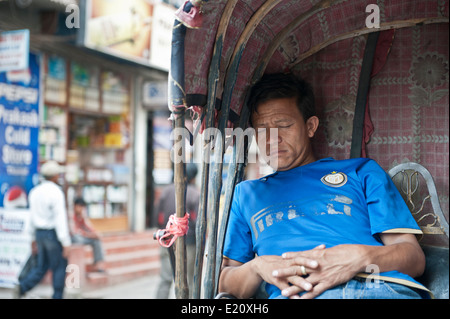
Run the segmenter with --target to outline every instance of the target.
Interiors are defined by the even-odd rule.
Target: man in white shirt
[[[19,298],[38,284],[50,268],[52,272],[53,294],[52,299],[62,299],[65,285],[65,278],[68,254],[71,241],[68,224],[67,212],[64,193],[61,188],[57,183],[59,176],[64,170],[56,161],[48,161],[42,165],[40,172],[45,180],[33,188],[29,194],[29,200],[31,227],[30,227],[33,240],[33,247],[37,247],[37,263],[24,278],[20,280],[18,285],[15,290],[15,297]]]

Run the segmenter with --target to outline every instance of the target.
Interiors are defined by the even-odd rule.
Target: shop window
[[[128,148],[128,130],[121,116],[91,116],[74,113],[70,115],[69,142],[70,155],[67,161],[67,166],[71,174],[66,176],[67,181],[72,193],[78,196],[82,196],[88,205],[88,217],[95,219],[116,217],[126,215],[129,196],[129,180],[131,175],[130,166],[130,152]]]
[[[66,193],[69,212],[71,212],[75,196],[82,196],[88,204],[88,213],[97,229],[102,232],[128,230],[127,215],[131,189],[131,115],[130,81],[128,76],[87,62],[78,62],[49,54],[45,56],[43,106],[39,136],[39,154],[41,162],[51,159],[55,160],[66,166],[66,173],[61,183]]]

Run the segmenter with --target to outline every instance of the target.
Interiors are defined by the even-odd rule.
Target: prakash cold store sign
[[[31,238],[28,231],[29,223],[29,212],[26,208],[28,204],[27,195],[38,179],[37,169],[38,165],[39,95],[39,58],[36,54],[28,54],[28,66],[22,69],[0,72],[0,286],[11,287],[17,282],[17,278],[30,253]]]
[[[146,0],[85,0],[80,2],[81,23],[84,27],[79,29],[77,42],[86,47],[131,61],[165,70],[169,70],[172,32],[175,8],[164,3],[156,3]]]
[[[39,56],[30,53],[29,58],[29,65],[26,69],[4,72],[0,72],[0,208],[7,208],[27,207],[27,194],[37,181],[38,154],[39,110]]]

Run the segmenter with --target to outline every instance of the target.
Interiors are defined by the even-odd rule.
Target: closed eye
[[[266,130],[270,128],[278,128],[276,129],[288,128],[295,124],[293,123],[288,123],[284,121],[276,121],[273,125],[263,124],[259,124],[254,126],[256,130],[261,131]]]

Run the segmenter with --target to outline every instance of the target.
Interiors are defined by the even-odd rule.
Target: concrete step
[[[87,277],[86,283],[90,288],[120,283],[132,279],[138,278],[142,276],[155,275],[159,273],[160,266],[159,255],[159,243],[153,239],[153,230],[140,233],[132,233],[110,234],[101,238],[102,243],[105,254],[105,261],[106,273],[101,273],[92,271],[93,253],[90,247],[85,250]]]
[[[123,252],[136,251],[158,249],[160,244],[151,242],[150,239],[142,238],[143,239],[137,238],[139,239],[128,239],[120,241],[106,242],[102,241],[102,245],[104,249],[106,255],[110,255]]]
[[[146,276],[155,275],[159,274],[160,265],[159,261],[150,262],[142,263],[119,267],[115,267],[110,269],[107,269],[106,273],[102,273],[94,272],[87,273],[87,283],[90,288],[120,283],[133,279]]]
[[[156,240],[153,240],[153,236],[154,230],[146,230],[148,231],[132,233],[134,232],[132,232],[108,234],[103,234],[102,237],[102,241],[106,243],[106,242],[110,242],[125,241],[129,239],[150,239],[150,242],[156,242]]]
[[[131,233],[109,234],[101,238],[102,243],[105,253],[105,262],[106,272],[96,272],[93,268],[93,252],[91,246],[85,245],[78,252],[83,260],[75,259],[73,262],[85,265],[85,274],[84,289],[89,290],[125,282],[129,280],[136,279],[141,277],[158,275],[160,267],[160,247],[158,242],[153,239],[153,232],[152,230],[140,233]],[[51,272],[48,272],[42,281],[42,284],[51,286]]]

